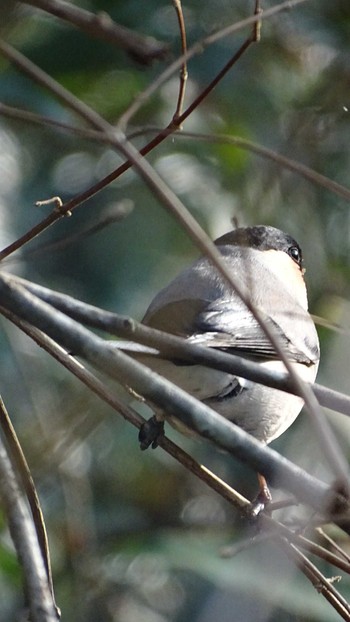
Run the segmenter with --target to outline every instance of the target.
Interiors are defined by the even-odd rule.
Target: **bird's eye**
[[[289,246],[288,253],[289,255],[300,267],[302,263],[302,254],[300,248],[296,246],[291,246],[290,248]]]

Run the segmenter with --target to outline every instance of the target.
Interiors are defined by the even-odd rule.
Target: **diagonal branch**
[[[30,607],[31,618],[33,622],[57,622],[58,618],[52,596],[44,562],[34,526],[26,505],[25,499],[19,488],[15,473],[5,447],[0,438],[0,491],[3,503],[9,523],[11,533],[20,563],[23,568]]]
[[[157,330],[144,325],[129,317],[109,312],[83,302],[65,294],[62,294],[19,277],[11,275],[12,281],[25,287],[28,291],[75,320],[88,326],[105,331],[113,335],[157,349],[164,357],[180,359],[206,366],[229,373],[235,374],[259,383],[294,394],[298,394],[293,381],[287,373],[279,373],[264,369],[260,365],[233,354],[190,343],[186,339]],[[350,397],[320,385],[309,385],[316,395],[321,405],[350,416]]]
[[[53,341],[37,329],[18,319],[10,312],[2,311],[7,317],[58,361],[70,371],[103,400],[138,428],[143,419],[129,407],[125,406],[105,385],[79,363],[65,352]],[[282,544],[289,556],[294,553],[295,547],[290,551],[290,545],[294,544],[328,562],[346,573],[350,572],[349,560],[344,560],[300,535],[294,533],[289,529],[269,516],[262,514],[260,518],[261,525],[266,530],[256,537],[252,538],[233,548],[225,548],[224,555],[230,557],[243,547],[249,546],[267,538],[277,539],[278,543]],[[167,438],[163,437],[159,441],[159,445],[170,455],[222,497],[241,511],[245,511],[250,505],[248,501],[203,465],[199,464],[189,455]],[[336,590],[332,595],[331,604],[336,607],[341,604],[341,611],[348,605]],[[310,575],[305,572],[308,579],[315,583],[315,575],[313,571]],[[302,566],[309,565],[309,559]],[[321,593],[327,597],[328,591]]]
[[[254,14],[251,16],[224,28],[198,41],[187,50],[186,55],[178,57],[172,64],[168,66],[158,78],[151,83],[120,118],[119,124],[124,128],[126,124],[134,114],[138,111],[142,104],[168,80],[176,71],[180,70],[184,60],[188,61],[192,58],[203,53],[205,49],[214,43],[247,27],[253,27],[253,38],[251,42],[258,40],[259,28],[263,19],[267,19],[283,11],[291,9],[298,5],[310,0],[287,0],[273,7],[266,9],[261,13],[257,4]]]
[[[282,538],[278,542],[279,546],[283,548],[288,558],[292,560],[306,577],[310,580],[317,592],[321,593],[346,622],[350,622],[350,605],[334,587],[330,580],[325,577],[318,569],[304,554],[299,551],[298,547]]]
[[[0,39],[0,49],[1,53],[35,81],[49,90],[96,129],[100,130],[110,137],[111,142],[117,149],[121,148],[120,141],[115,134],[114,128],[92,109],[62,86],[10,45]],[[0,261],[8,256],[67,214],[77,207],[83,202],[93,196],[125,172],[133,165],[137,164],[134,158],[129,159],[127,153],[122,150],[127,159],[123,164],[96,184],[61,207],[59,211],[55,210],[45,219],[40,223],[7,247],[0,254]],[[253,32],[216,77],[209,85],[179,117],[175,115],[167,127],[139,151],[142,156],[147,154],[160,144],[182,124],[193,111],[214,88],[217,84],[239,59],[250,45],[256,41],[256,19],[253,23]],[[125,125],[126,121],[123,117],[119,123],[119,128]],[[187,58],[182,56],[182,62]]]
[[[145,64],[151,64],[155,59],[162,60],[167,56],[169,51],[169,45],[158,41],[152,37],[141,35],[117,23],[105,12],[100,12],[96,14],[74,5],[63,0],[24,0],[25,3],[40,9],[65,21],[75,26],[92,37],[100,39],[123,49],[140,63]]]
[[[221,447],[266,476],[269,481],[273,480],[293,493],[299,498],[324,514],[350,511],[350,506],[343,496],[290,462],[271,449],[264,446],[242,430],[221,417],[215,412],[143,365],[118,352],[112,344],[106,342],[50,306],[31,295],[23,288],[13,283],[10,278],[2,276],[0,280],[0,304],[19,317],[39,328],[67,350],[74,352],[102,371],[122,384],[133,387],[138,393],[170,414],[176,416],[188,426],[198,431],[200,435],[212,440]]]
[[[337,480],[344,490],[348,490],[348,469],[346,461],[340,450],[334,435],[325,417],[319,408],[317,400],[313,392],[299,377],[286,357],[271,328],[267,325],[258,309],[253,306],[250,300],[244,293],[230,273],[227,266],[220,253],[210,239],[174,193],[167,186],[146,160],[142,156],[142,151],[138,152],[126,139],[122,132],[114,132],[115,147],[128,159],[122,166],[128,168],[132,164],[150,189],[163,205],[179,222],[202,252],[209,257],[217,270],[242,300],[246,306],[256,319],[269,339],[293,380],[304,400],[314,426],[315,432],[335,474]],[[99,129],[111,134],[113,140],[113,128],[93,110],[79,100],[31,63],[7,44],[1,43],[0,48],[20,66],[26,67],[32,76],[51,88],[56,95],[62,94],[63,100],[67,103],[86,120]],[[254,32],[241,47],[237,53],[238,57],[243,53],[248,43],[255,40],[256,31],[254,27]],[[68,213],[72,208],[72,201],[65,204],[60,211],[59,218]],[[12,245],[3,251],[2,257],[6,256],[14,249]],[[259,12],[251,23],[255,24],[262,18]],[[181,116],[179,120],[191,110],[191,105]],[[39,232],[40,228],[32,230],[28,235]],[[17,243],[17,249],[23,242],[23,236]],[[153,142],[162,139],[161,133]],[[54,211],[51,222],[57,219]],[[150,147],[152,141],[146,147]]]
[[[1,426],[8,445],[13,462],[20,476],[31,510],[39,544],[44,562],[47,575],[48,583],[54,602],[54,594],[50,558],[48,541],[46,529],[40,502],[32,476],[21,446],[4,403],[0,395],[0,414]]]
[[[343,185],[299,162],[262,145],[238,136],[219,134],[205,134],[177,130],[174,134],[179,138],[188,138],[216,144],[228,144],[248,151],[264,158],[271,160],[283,168],[289,170],[316,185],[322,187],[350,202],[350,189]],[[38,125],[61,129],[79,137],[110,145],[115,143],[105,133],[87,128],[77,127],[25,110],[6,105],[0,102],[0,114],[6,117]],[[163,128],[155,127],[147,127],[128,133],[128,140],[151,133],[161,133]]]
[[[64,350],[53,340],[36,328],[19,319],[12,313],[2,308],[1,313],[38,344],[42,348],[69,371],[102,400],[110,406],[127,421],[139,429],[145,420],[134,410],[117,396],[100,380],[73,357]],[[245,510],[250,506],[249,501],[232,488],[203,465],[198,463],[178,446],[163,435],[159,440],[159,445],[169,454],[221,496],[240,510]],[[350,560],[343,549],[338,545],[320,528],[316,530],[331,544],[342,557],[338,556],[301,535],[293,532],[282,524],[277,522],[268,516],[262,515],[260,518],[264,527],[276,531],[280,535],[311,553],[321,558],[349,574],[350,570]],[[226,554],[232,556],[231,549],[225,548]],[[271,510],[277,505],[272,504]],[[274,531],[270,535],[274,536]]]
[[[38,235],[53,224],[66,213],[74,209],[83,202],[93,196],[131,167],[131,162],[126,162],[117,169],[89,189],[65,204],[60,211],[54,211],[46,218],[15,242],[4,249],[0,254],[0,261],[6,257]],[[253,26],[256,35],[256,26],[260,21],[287,9],[291,8],[309,0],[289,0],[267,10],[262,14],[258,11],[253,16],[211,35],[195,45],[187,52],[185,58],[181,57],[167,69],[162,76],[162,80],[158,84],[154,83],[154,90],[174,73],[182,65],[183,61],[190,58],[196,54],[202,53],[204,47],[247,26]],[[20,68],[28,73],[37,81],[42,78],[45,85],[58,95],[57,89],[59,85],[32,63],[6,43],[0,41],[0,50]],[[172,123],[140,150],[141,155],[146,155],[177,129],[192,110],[192,107],[177,119],[177,126]],[[82,105],[81,110],[82,117],[91,121],[93,126],[106,131],[106,122],[95,113],[87,110],[88,106]],[[66,101],[68,93],[67,91],[62,94],[62,101]],[[254,38],[249,37],[249,41],[253,42]],[[243,52],[247,44],[243,44]],[[38,70],[32,72],[33,68]],[[101,126],[98,121],[102,121]]]

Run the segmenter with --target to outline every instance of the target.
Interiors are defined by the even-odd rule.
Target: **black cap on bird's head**
[[[257,250],[266,251],[272,250],[281,251],[287,253],[302,269],[302,252],[300,247],[294,238],[280,230],[271,226],[261,225],[251,226],[253,227],[239,228],[225,234],[215,240],[215,245],[220,246],[229,245],[252,248]]]

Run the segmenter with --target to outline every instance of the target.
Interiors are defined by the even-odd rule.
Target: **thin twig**
[[[264,516],[260,523],[269,529],[256,534],[232,545],[222,547],[220,552],[222,557],[229,558],[234,557],[241,552],[253,546],[260,544],[269,540],[278,541],[282,535],[290,543],[292,543],[325,561],[350,575],[350,565],[344,562],[344,560],[331,553],[322,547],[309,540],[306,539],[299,535],[295,534],[280,523],[278,523],[272,519]]]
[[[272,160],[280,166],[297,174],[318,186],[322,187],[350,202],[350,189],[339,183],[297,161],[261,145],[237,136],[218,134],[206,134],[176,130],[174,133],[177,138],[188,138],[218,144],[227,144],[244,149],[264,158]],[[86,128],[80,128],[37,114],[0,103],[0,114],[6,117],[44,126],[60,129],[83,138],[110,145],[115,144],[110,136],[102,132]],[[131,132],[127,135],[128,140],[151,133],[158,134],[165,130],[155,126],[148,128],[141,128]],[[333,329],[334,324],[329,324],[326,320],[317,317],[315,321]],[[339,330],[346,330],[339,327]]]
[[[350,574],[350,563],[319,545],[313,542],[309,539],[299,534],[290,535],[294,532],[287,531],[285,535],[292,542],[312,554],[322,559],[328,563],[333,565],[348,574]]]
[[[155,59],[162,60],[168,55],[169,49],[169,45],[158,41],[152,37],[144,36],[117,23],[105,12],[100,12],[96,14],[74,5],[63,0],[24,0],[25,3],[40,9],[65,21],[75,26],[92,37],[98,38],[103,40],[125,50],[129,54],[139,62],[143,64],[151,64]]]
[[[269,159],[275,162],[280,166],[297,174],[303,177],[317,186],[323,187],[329,191],[334,193],[346,200],[350,202],[350,189],[343,185],[329,178],[299,162],[283,155],[273,150],[243,138],[234,136],[212,134],[212,135],[187,132],[179,132],[175,136],[185,138],[192,138],[198,140],[204,140],[208,142],[229,144],[244,149],[264,158]],[[131,134],[132,138],[137,132]]]
[[[120,222],[130,215],[134,207],[131,200],[125,199],[111,205],[101,212],[95,222],[85,228],[81,228],[78,232],[68,236],[66,235],[58,239],[38,245],[36,248],[25,250],[21,255],[21,259],[27,260],[33,256],[40,254],[49,252],[51,253],[56,251],[65,249],[69,246],[80,242],[89,236],[94,235],[112,224]],[[5,259],[4,263],[8,263]]]
[[[6,511],[11,533],[16,549],[19,561],[23,569],[32,622],[57,622],[58,614],[54,604],[41,549],[33,523],[28,511],[25,500],[16,480],[16,476],[4,444],[0,437],[0,489],[3,505]]]
[[[253,31],[239,48],[209,84],[194,100],[178,118],[176,124],[174,125],[173,120],[166,129],[170,130],[174,127],[174,129],[178,129],[181,125],[204,100],[215,88],[218,84],[244,54],[250,46],[251,44],[256,42],[255,35],[255,28]]]
[[[121,150],[120,137],[116,136],[114,128],[88,106],[63,87],[42,70],[11,46],[0,39],[0,51],[18,67],[38,83],[47,88],[67,105],[95,128],[104,132],[110,137],[111,142],[117,149]],[[71,212],[82,203],[96,194],[125,172],[133,165],[139,170],[135,157],[128,158],[124,148],[123,152],[127,159],[121,166],[88,189],[63,205],[60,212],[54,212],[0,252],[0,261],[22,247],[52,225],[66,213]],[[213,89],[219,81],[242,55],[253,41],[250,36],[220,73],[205,90],[178,118],[176,125],[172,120],[168,126],[139,151],[141,156],[146,155],[162,142],[176,129],[181,126],[184,121]]]
[[[126,404],[100,380],[44,333],[19,318],[13,313],[1,307],[1,313],[74,375],[95,394],[122,416],[126,420],[138,429],[145,421],[136,411]],[[160,438],[158,443],[163,449],[194,474],[207,484],[238,509],[246,509],[250,505],[249,501],[232,488],[203,465],[198,463],[177,445],[165,436]]]
[[[264,543],[270,540],[275,540],[277,534],[273,532],[263,531],[265,532],[258,533],[237,542],[233,544],[225,545],[220,549],[220,556],[226,559],[230,559],[237,556],[239,554],[244,551],[262,543]]]
[[[317,591],[317,592],[322,594],[346,622],[350,622],[350,605],[336,589],[330,580],[326,578],[310,560],[293,544],[282,538],[277,541],[279,545],[285,552],[288,558],[292,560],[303,573],[311,582]]]
[[[159,77],[141,93],[122,116],[119,121],[121,127],[126,127],[125,119],[128,123],[132,117],[139,109],[151,96],[155,92],[176,72],[180,69],[184,60],[188,61],[192,58],[203,53],[205,49],[214,43],[247,27],[251,27],[256,28],[255,24],[261,24],[262,20],[267,19],[281,12],[292,8],[310,0],[288,0],[266,10],[262,13],[258,12],[251,16],[224,28],[212,34],[197,42],[187,50],[185,57],[180,56],[172,64],[168,66]]]
[[[277,540],[282,538],[314,555],[339,569],[344,572],[350,575],[350,564],[340,557],[332,553],[326,549],[297,533],[295,533],[289,528],[280,522],[275,520],[268,515],[262,514],[259,518],[260,526],[265,528],[265,531],[254,535],[237,544],[226,546],[222,548],[221,553],[224,557],[233,557],[243,550],[260,543],[269,539]]]
[[[179,90],[175,113],[174,113],[172,121],[178,127],[178,118],[181,116],[185,94],[186,85],[188,77],[187,62],[186,57],[187,49],[186,30],[184,17],[182,7],[181,0],[172,0],[176,12],[179,25],[181,43],[182,55],[184,59],[180,71],[180,81]]]
[[[48,581],[53,600],[54,600],[54,594],[50,558],[47,534],[44,520],[40,502],[32,476],[21,446],[4,403],[0,395],[0,424],[7,441],[12,458],[20,476],[26,493],[31,510],[38,539],[47,574]]]
[[[261,21],[260,19],[254,23],[254,32],[255,42],[259,42],[261,38]],[[261,7],[260,0],[256,0],[255,2],[255,6],[254,15],[262,15],[263,11]]]
[[[323,528],[317,526],[316,531],[316,532],[322,536],[326,541],[329,544],[350,564],[350,555],[332,538],[327,534],[325,532]]]

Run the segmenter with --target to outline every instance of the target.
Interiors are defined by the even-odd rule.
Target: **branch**
[[[2,308],[1,313],[38,344],[42,348],[76,377],[96,395],[111,407],[129,423],[139,429],[145,421],[135,410],[125,403],[99,379],[49,337],[35,327],[20,319],[13,313]],[[242,511],[250,506],[249,501],[201,464],[197,462],[188,454],[177,445],[165,436],[159,438],[158,445],[191,472],[238,509]]]
[[[269,18],[281,12],[292,8],[310,0],[288,0],[266,10],[261,13],[255,6],[255,14],[251,16],[224,28],[198,41],[191,47],[187,50],[186,54],[179,57],[170,65],[166,68],[160,76],[138,96],[135,101],[122,116],[119,122],[121,127],[125,127],[126,122],[137,112],[142,104],[176,72],[181,69],[181,66],[184,61],[188,61],[192,58],[203,53],[205,49],[214,43],[247,27],[253,27],[253,37],[251,42],[258,40],[257,37],[262,20]]]
[[[70,371],[103,400],[138,428],[143,419],[129,407],[124,405],[103,383],[94,376],[53,341],[37,329],[18,319],[11,312],[5,312],[5,316],[13,322],[30,337]],[[249,539],[244,543],[235,547],[226,547],[222,554],[230,557],[245,546],[249,546],[267,538],[277,539],[280,544],[282,536],[286,551],[290,554],[287,543],[293,543],[333,565],[346,573],[350,572],[349,560],[337,556],[320,546],[295,533],[269,516],[262,514],[260,518],[260,525],[265,529],[260,535]],[[251,504],[243,497],[203,465],[199,464],[188,454],[164,436],[159,441],[159,445],[168,453],[224,499],[235,506],[241,512],[247,510]],[[337,591],[332,598],[332,604],[336,607],[341,603],[342,607],[346,606],[346,602]],[[314,574],[308,577],[314,584]],[[323,595],[327,597],[328,589]],[[340,549],[342,556],[344,552]]]
[[[310,387],[296,373],[291,362],[287,358],[272,328],[268,325],[259,309],[252,304],[249,294],[247,295],[234,277],[219,250],[195,219],[176,195],[166,184],[144,157],[120,133],[119,137],[119,149],[133,165],[146,184],[165,208],[179,223],[202,253],[210,259],[214,267],[244,303],[246,307],[252,314],[274,347],[277,355],[284,364],[298,389],[298,393],[303,399],[314,426],[314,430],[337,478],[344,488],[348,490],[348,465],[336,440],[335,436]]]
[[[169,54],[169,45],[158,41],[154,37],[144,36],[139,34],[114,22],[110,16],[104,12],[100,12],[95,14],[62,0],[24,0],[26,4],[33,6],[49,13],[75,26],[92,37],[101,39],[125,50],[126,52],[143,65],[151,64],[154,59],[162,60]]]
[[[48,89],[57,97],[96,129],[105,133],[110,139],[112,144],[127,157],[127,161],[96,184],[61,207],[59,211],[54,211],[44,220],[3,250],[0,254],[0,261],[14,252],[53,224],[59,219],[71,212],[82,203],[93,196],[129,169],[132,165],[136,166],[136,170],[140,172],[140,168],[128,148],[121,149],[120,132],[118,138],[115,133],[114,128],[92,109],[81,101],[23,55],[5,42],[0,39],[0,51],[20,69],[41,85]],[[165,130],[161,131],[158,135],[140,150],[140,154],[144,156],[164,141],[166,137],[175,131],[211,91],[251,44],[255,41],[256,30],[254,26],[253,32],[225,66],[218,76],[211,82],[207,88],[188,108],[185,112],[173,119]],[[127,121],[120,119],[119,126]],[[128,111],[124,114],[128,115]]]
[[[264,146],[242,138],[237,136],[221,135],[210,135],[187,132],[178,132],[176,136],[198,139],[210,142],[227,144],[244,149],[264,158],[272,160],[278,165],[299,175],[305,179],[318,186],[322,187],[348,201],[350,201],[350,189],[343,185],[299,162]]]
[[[311,390],[294,371],[292,365],[286,357],[271,328],[267,325],[258,309],[254,308],[250,300],[244,293],[230,273],[219,251],[178,198],[167,186],[146,160],[142,156],[143,152],[139,152],[127,141],[122,132],[114,133],[115,146],[127,158],[127,162],[116,170],[126,169],[132,164],[143,180],[168,211],[176,218],[202,252],[210,258],[214,266],[246,305],[247,309],[251,312],[267,336],[292,377],[305,403],[314,425],[314,429],[337,478],[345,490],[348,486],[347,464],[339,448],[334,435],[326,419],[320,410],[315,396]],[[17,65],[25,69],[33,78],[47,86],[76,112],[95,127],[110,134],[113,140],[113,128],[94,111],[70,93],[46,74],[4,42],[0,43],[0,48],[6,56],[12,58]],[[220,74],[221,78],[223,74],[231,66],[234,58],[238,59],[250,43],[255,42],[256,30],[254,27],[253,33],[243,44],[236,54]],[[28,239],[24,236],[15,243],[3,251],[2,258],[20,246]],[[69,212],[73,207],[71,201],[64,205],[60,211],[59,218]],[[193,111],[194,101],[178,120],[179,122]],[[42,229],[42,222],[39,228],[33,228],[27,236],[37,235]],[[254,17],[253,24],[257,24],[261,18],[259,11]],[[153,141],[153,145],[158,144],[164,138],[160,135]],[[54,212],[49,221],[51,225],[57,218]],[[115,178],[116,171],[103,180]],[[208,87],[213,87],[216,83],[217,77]],[[73,201],[81,200],[83,195]],[[94,189],[100,187],[101,181]],[[87,195],[91,196],[92,188]],[[147,144],[147,150],[152,143]],[[172,129],[170,124],[167,130]]]
[[[299,394],[292,378],[286,373],[279,373],[264,369],[260,365],[236,355],[190,343],[185,339],[144,325],[131,318],[106,311],[78,300],[68,295],[59,293],[16,276],[11,275],[12,281],[25,287],[28,291],[75,320],[88,326],[105,331],[113,335],[157,349],[166,358],[175,358],[202,365],[225,372],[234,374],[270,387],[298,395]],[[350,397],[341,393],[320,385],[314,384],[309,386],[314,392],[321,405],[346,415],[350,417]]]
[[[303,573],[310,581],[318,592],[322,594],[346,622],[350,622],[350,605],[333,586],[330,580],[326,578],[310,560],[306,556],[301,553],[295,545],[286,541],[285,539],[281,538],[278,542],[281,548],[283,548],[288,558],[292,560]]]
[[[5,41],[0,38],[0,51],[4,57],[11,61],[17,68],[24,72],[33,80],[41,86],[47,89],[72,110],[96,129],[107,132],[111,131],[112,126],[106,121],[96,112],[89,106],[62,86],[46,72],[41,69],[35,64]]]
[[[52,596],[44,562],[33,523],[28,511],[25,499],[19,488],[13,468],[2,440],[0,438],[0,492],[8,520],[11,533],[20,563],[23,568],[32,622],[57,622],[57,614]]]
[[[80,102],[50,77],[6,43],[0,41],[0,49],[2,53],[35,80],[41,82],[76,111],[75,103],[81,103],[80,112],[84,118],[89,120],[93,126],[105,131],[108,124],[95,113]],[[109,175],[80,195],[65,204],[60,212],[52,212],[49,216],[12,244],[5,248],[0,254],[0,261],[6,257],[48,228],[68,212],[73,210],[84,201],[93,196],[108,184],[116,179],[131,166],[131,162],[126,162]],[[267,10],[263,13],[257,12],[252,16],[228,27],[206,38],[194,46],[186,53],[185,57],[181,57],[166,70],[159,81],[152,86],[156,89],[164,81],[180,68],[183,62],[196,54],[202,53],[205,46],[245,27],[253,25],[256,36],[256,26],[261,20],[309,0],[289,0]],[[178,127],[188,115],[188,110],[177,119],[177,126],[172,122],[159,135],[140,150],[141,155],[145,155],[158,145]],[[249,37],[250,43],[256,39]],[[241,47],[244,52],[246,43]]]
[[[228,144],[251,152],[263,158],[272,160],[281,167],[291,171],[318,186],[322,187],[350,202],[350,189],[339,183],[301,163],[262,145],[237,136],[218,134],[204,134],[178,130],[173,133],[178,138],[188,138],[216,144]],[[77,127],[34,113],[0,103],[0,114],[6,117],[38,125],[61,129],[79,137],[110,145],[114,143],[109,136],[100,131]],[[155,127],[148,127],[133,131],[128,134],[128,140],[151,133],[161,133],[163,128]]]
[[[293,492],[297,497],[323,514],[337,515],[339,511],[345,514],[350,510],[349,503],[343,496],[282,457],[275,451],[264,446],[242,430],[219,415],[143,365],[118,352],[113,345],[92,334],[86,329],[30,294],[23,288],[11,282],[11,278],[2,276],[0,280],[0,304],[13,313],[42,330],[68,351],[73,351],[99,369],[125,386],[132,386],[134,390],[169,414],[177,417],[188,426],[198,431],[200,435],[213,441],[219,446],[264,475],[269,479]],[[345,521],[342,527],[346,528]]]
[[[40,548],[46,571],[48,583],[54,604],[55,603],[48,539],[42,511],[39,499],[33,479],[21,446],[4,403],[0,395],[0,417],[1,427],[5,436],[11,457],[19,475],[30,506]]]
[[[181,43],[182,51],[182,56],[185,57],[180,72],[180,80],[179,91],[177,100],[176,109],[172,120],[175,125],[178,125],[178,118],[181,116],[185,94],[186,85],[188,77],[187,62],[186,58],[187,46],[186,33],[185,22],[182,7],[181,0],[172,0],[177,16],[180,34]]]

